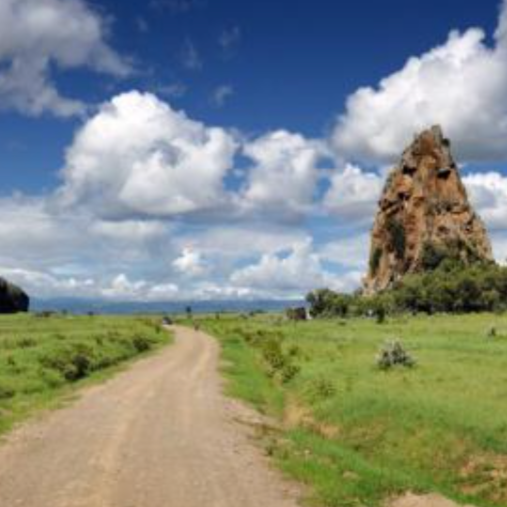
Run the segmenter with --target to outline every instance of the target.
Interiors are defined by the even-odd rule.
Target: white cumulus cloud
[[[206,271],[206,267],[203,259],[201,253],[191,248],[184,248],[179,257],[173,261],[173,267],[179,272],[186,276],[193,277],[199,276],[203,275]]]
[[[100,295],[104,298],[119,301],[139,301],[143,302],[152,301],[169,301],[173,299],[179,290],[178,286],[172,283],[160,284],[151,284],[144,280],[131,281],[127,275],[122,273],[118,275],[108,284],[99,288]]]
[[[0,5],[0,108],[13,108],[28,115],[39,115],[45,112],[64,117],[81,114],[85,111],[85,105],[81,100],[64,97],[56,87],[52,74],[54,68],[65,70],[81,68],[88,68],[94,71],[119,76],[126,76],[131,70],[129,64],[116,53],[106,42],[108,27],[106,21],[82,0],[1,0]]]
[[[318,163],[322,156],[324,148],[320,142],[309,140],[301,135],[281,130],[266,135],[245,144],[243,150],[245,155],[254,161],[254,165],[249,171],[246,186],[241,197],[243,206],[247,209],[258,209],[267,212],[274,212],[279,211],[283,214],[292,214],[305,213],[312,205],[317,181],[319,176]]]
[[[376,173],[365,172],[358,167],[348,163],[343,169],[334,171],[330,178],[331,185],[324,197],[324,207],[331,213],[344,219],[358,221],[372,221],[383,185],[382,178]]]
[[[81,205],[94,209],[95,214],[107,217],[166,217],[214,208],[225,201],[223,178],[232,166],[236,145],[234,138],[225,129],[209,127],[190,119],[182,112],[178,112],[152,94],[144,94],[134,91],[116,97],[102,107],[99,112],[82,127],[67,153],[66,164],[62,172],[64,183],[58,194],[60,204],[67,207]]]
[[[410,58],[402,69],[383,79],[376,88],[368,87],[357,90],[347,101],[346,111],[338,120],[333,139],[336,150],[341,156],[378,162],[392,161],[416,132],[433,124],[441,124],[454,143],[459,157],[467,161],[506,160],[507,154],[507,2],[503,1],[498,27],[492,48],[487,45],[485,32],[478,28],[472,28],[462,33],[453,30],[445,43],[420,56]]]
[[[325,244],[320,248],[319,253],[322,259],[339,265],[352,271],[356,271],[365,273],[368,261],[370,246],[370,235],[364,232],[360,232],[354,235],[338,238]]]
[[[328,287],[342,290],[347,289],[350,281],[347,277],[340,277],[327,271],[322,264],[322,258],[314,251],[311,239],[291,246],[289,250],[282,250],[276,253],[263,255],[257,263],[249,265],[233,273],[231,279],[233,286],[248,288],[255,291],[264,291],[268,294],[282,294],[300,297],[309,291],[318,287]]]
[[[497,172],[490,171],[485,173],[474,173],[466,175],[463,180],[469,194],[472,203],[488,227],[495,230],[504,229],[507,223],[507,177]]]

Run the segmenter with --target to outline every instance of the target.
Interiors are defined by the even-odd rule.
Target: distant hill
[[[191,306],[193,313],[238,312],[245,312],[258,311],[271,312],[282,311],[289,307],[306,305],[303,300],[253,300],[249,301],[239,300],[222,301],[174,302],[114,302],[66,298],[48,300],[34,299],[31,307],[33,311],[67,311],[71,313],[82,314],[90,312],[101,314],[124,314],[147,313],[184,313],[187,307]]]
[[[27,312],[30,304],[30,300],[27,294],[19,287],[0,277],[0,314],[9,314],[23,312]]]

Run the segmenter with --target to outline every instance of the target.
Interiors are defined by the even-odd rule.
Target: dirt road
[[[248,430],[235,419],[244,416],[241,407],[223,398],[218,370],[219,352],[217,343],[205,334],[182,328],[175,328],[176,342],[158,355],[139,361],[128,370],[103,385],[86,390],[79,400],[71,406],[44,416],[42,420],[28,424],[13,433],[0,447],[0,507],[295,507],[294,492],[268,466],[265,459],[248,438]]]

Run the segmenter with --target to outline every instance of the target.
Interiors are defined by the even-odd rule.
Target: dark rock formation
[[[403,154],[401,161],[390,173],[379,203],[379,209],[372,233],[369,271],[364,284],[364,294],[372,294],[389,288],[406,274],[434,268],[443,258],[451,256],[460,259],[465,263],[493,260],[491,245],[483,223],[471,207],[456,164],[451,154],[450,141],[444,137],[440,127],[434,127],[418,135],[412,144]]]
[[[0,314],[6,314],[22,312],[27,312],[29,308],[29,298],[23,290],[16,286],[8,282],[4,279],[0,277]]]

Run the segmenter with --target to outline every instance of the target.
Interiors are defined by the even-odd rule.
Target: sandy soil
[[[104,384],[85,391],[76,403],[17,429],[0,447],[0,507],[295,507],[296,488],[282,480],[269,466],[262,454],[250,441],[248,426],[237,421],[248,421],[251,413],[239,404],[227,400],[222,394],[218,371],[219,351],[216,342],[204,334],[183,328],[175,328],[176,342],[159,354],[136,363],[130,369]]]
[[[460,507],[459,505],[437,494],[419,495],[409,493],[390,504],[390,507]],[[474,507],[472,506],[462,506],[465,507]]]

